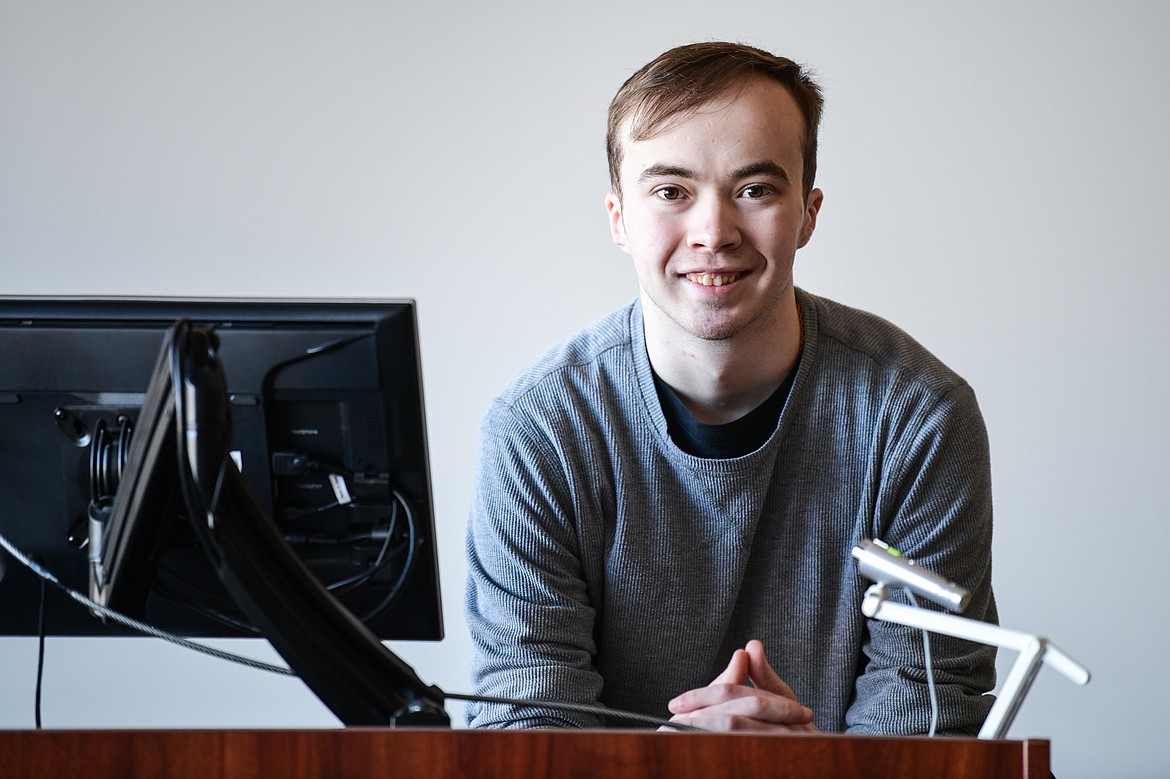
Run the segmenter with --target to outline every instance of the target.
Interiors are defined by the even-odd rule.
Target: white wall
[[[450,690],[467,690],[469,642],[462,618],[462,536],[480,417],[495,392],[520,366],[556,339],[633,297],[636,286],[626,258],[609,243],[602,205],[607,186],[602,140],[607,100],[630,72],[670,45],[712,37],[744,40],[815,65],[828,92],[819,183],[827,193],[817,236],[798,258],[798,281],[810,290],[880,313],[904,326],[968,378],[978,391],[992,437],[997,519],[996,583],[1004,624],[1047,634],[1095,672],[1086,689],[1045,670],[1011,735],[1051,737],[1058,776],[1162,776],[1170,763],[1162,651],[1170,637],[1162,581],[1170,413],[1166,403],[1170,228],[1166,208],[1170,10],[1162,3],[791,3],[774,0],[646,4],[601,0],[555,11],[553,3],[51,2],[0,0],[0,293],[415,297],[419,304],[448,636],[441,644],[394,645],[426,679]],[[47,726],[332,726],[335,721],[299,683],[234,668],[146,640],[57,640],[48,642],[44,715]],[[31,727],[36,642],[0,638],[0,727]],[[272,656],[257,642],[231,642],[251,654]]]

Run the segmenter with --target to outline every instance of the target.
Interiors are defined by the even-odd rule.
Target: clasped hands
[[[707,686],[685,692],[669,702],[668,707],[672,715],[671,721],[713,731],[766,731],[796,733],[820,733],[813,723],[813,712],[800,704],[792,690],[767,663],[761,641],[751,640],[744,648],[735,651],[726,669]]]

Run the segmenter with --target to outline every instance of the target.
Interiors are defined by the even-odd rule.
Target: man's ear
[[[810,192],[806,202],[806,208],[803,221],[800,230],[798,248],[804,247],[811,238],[815,229],[817,217],[823,201],[823,193],[821,190],[814,188]]]
[[[629,253],[628,243],[622,218],[622,209],[620,197],[610,191],[606,198],[606,206],[612,239],[615,244],[624,251]]]

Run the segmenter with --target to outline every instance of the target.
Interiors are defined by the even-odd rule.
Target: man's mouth
[[[740,278],[742,272],[704,273],[696,273],[685,274],[685,277],[692,282],[706,286],[722,286],[733,282]]]

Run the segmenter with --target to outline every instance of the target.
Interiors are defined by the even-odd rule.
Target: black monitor
[[[214,354],[225,378],[230,420],[229,455],[256,505],[317,579],[378,639],[439,640],[443,635],[415,312],[411,301],[329,301],[1,298],[0,303],[0,533],[70,586],[171,633],[191,637],[259,636],[261,630],[226,589],[195,530],[173,470],[154,479],[132,508],[126,492],[115,501],[136,446],[144,450],[158,420],[144,418],[143,405],[170,327],[181,318],[216,341]],[[34,574],[0,554],[0,635],[37,635],[41,586]],[[47,635],[126,635],[130,630],[94,617],[88,610],[50,589],[43,627]],[[164,430],[157,445],[175,447]]]

